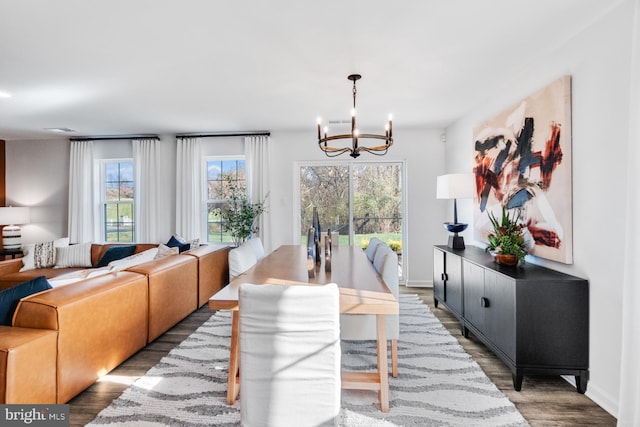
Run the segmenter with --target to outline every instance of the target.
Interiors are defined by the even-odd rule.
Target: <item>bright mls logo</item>
[[[69,405],[64,404],[56,405],[32,405],[12,404],[6,405],[4,404],[0,406],[0,425],[8,427],[13,426],[26,426],[69,427]]]

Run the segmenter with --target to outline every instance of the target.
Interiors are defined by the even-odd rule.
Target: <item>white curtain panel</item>
[[[200,238],[204,227],[203,223],[202,204],[203,196],[202,187],[201,140],[197,138],[177,138],[176,173],[176,233],[188,240]]]
[[[640,143],[640,97],[640,0],[635,0],[635,6],[632,47],[631,52],[631,82],[629,120],[629,133],[627,157],[628,161],[628,172],[626,206],[626,226],[625,263],[623,287],[622,337],[621,380],[618,426],[640,426],[640,338],[640,291],[640,270],[638,244],[640,240],[640,228],[637,223],[640,216],[640,204],[637,193],[640,186],[640,176],[636,164],[640,156],[640,151],[637,147]]]
[[[266,136],[249,136],[245,138],[245,153],[247,176],[247,188],[250,199],[255,203],[266,199],[265,203],[266,211],[258,219],[259,235],[267,252],[272,251],[271,224],[270,201],[268,196],[270,189],[269,171],[270,155],[270,137]]]
[[[69,193],[69,210],[68,223],[69,241],[72,243],[80,243],[89,242],[97,240],[95,233],[97,221],[95,217],[97,210],[94,205],[94,174],[93,141],[71,141],[70,148]]]
[[[136,242],[147,243],[159,243],[158,219],[160,190],[158,168],[160,163],[158,143],[160,142],[156,139],[137,139],[132,141],[133,155],[136,188],[135,191],[135,220]]]

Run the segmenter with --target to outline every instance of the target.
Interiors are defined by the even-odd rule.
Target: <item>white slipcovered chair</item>
[[[384,242],[375,237],[374,236],[373,238],[371,238],[366,249],[366,255],[369,260],[369,261],[373,263],[375,255],[375,253],[379,245]]]
[[[338,425],[341,396],[341,363],[339,309],[339,290],[335,283],[318,286],[295,286],[264,284],[241,284],[239,288],[239,308],[240,398],[241,422],[243,426],[264,426],[287,427]]]
[[[243,243],[243,245],[249,246],[253,252],[258,262],[262,260],[265,256],[265,250],[262,242],[259,237],[253,237]]]
[[[228,257],[229,267],[229,280],[232,280],[255,265],[258,261],[253,248],[245,242],[239,246],[229,251]]]
[[[380,242],[375,252],[375,256],[373,262],[374,267],[396,299],[399,298],[398,260],[397,254],[388,247],[384,242]],[[363,315],[341,314],[341,339],[346,340],[376,340],[377,336],[376,319],[375,315]],[[391,371],[394,378],[398,376],[398,359],[399,315],[385,315],[387,339],[391,341],[391,357],[392,367]]]

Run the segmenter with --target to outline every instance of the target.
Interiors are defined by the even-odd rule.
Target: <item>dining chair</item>
[[[240,413],[242,425],[247,427],[264,426],[288,427],[336,425],[339,420],[341,393],[341,360],[339,310],[339,290],[335,283],[324,285],[299,285],[293,286],[269,284],[240,284],[239,290]]]
[[[262,242],[260,238],[254,236],[243,243],[249,247],[250,247],[256,258],[257,262],[261,261],[265,256],[265,250]]]
[[[374,262],[375,253],[379,245],[384,242],[379,239],[375,237],[371,238],[367,246],[366,251],[366,255],[370,262]]]
[[[387,246],[384,242],[380,242],[377,246],[373,263],[374,267],[397,301],[399,294],[398,258],[396,253]],[[341,314],[341,339],[346,340],[376,340],[377,336],[376,315],[369,315]],[[398,350],[399,328],[399,315],[385,315],[385,324],[387,337],[391,342],[391,357],[392,367],[391,372],[393,377],[398,377]]]
[[[228,257],[229,267],[229,280],[232,280],[252,267],[258,262],[253,248],[245,242],[239,246],[229,251]]]

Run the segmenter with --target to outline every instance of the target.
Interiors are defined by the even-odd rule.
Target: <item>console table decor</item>
[[[443,246],[435,246],[433,251],[434,269],[434,306],[442,304],[460,321],[463,335],[467,338],[471,332],[509,367],[512,373],[514,389],[520,392],[524,375],[575,375],[577,392],[585,393],[589,377],[589,289],[587,280],[529,263],[517,267],[498,265],[491,256],[482,249],[468,246],[462,251]]]

